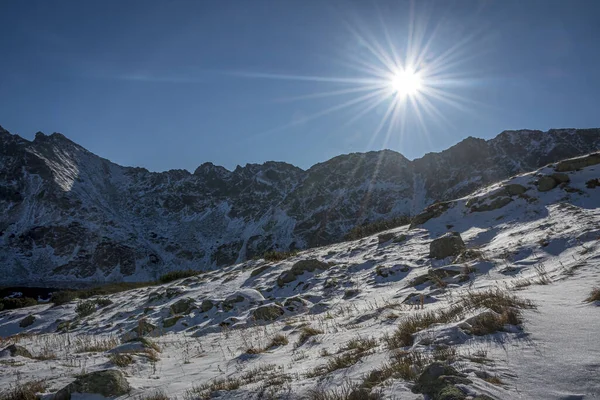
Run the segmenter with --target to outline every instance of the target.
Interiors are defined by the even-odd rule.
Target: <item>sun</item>
[[[392,90],[395,94],[402,95],[414,95],[418,93],[422,88],[422,80],[420,74],[411,68],[407,68],[396,71],[391,77],[389,81],[389,85]]]

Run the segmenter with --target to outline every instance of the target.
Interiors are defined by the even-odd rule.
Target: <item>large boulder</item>
[[[14,344],[5,348],[1,351],[0,352],[0,358],[4,355],[9,355],[13,357],[19,356],[29,358],[33,358],[32,354],[25,348],[21,346]]]
[[[593,165],[600,164],[600,153],[594,153],[586,156],[570,159],[564,160],[557,163],[555,169],[558,172],[564,172],[573,171],[589,166]]]
[[[538,180],[537,185],[538,191],[543,192],[545,192],[551,190],[557,186],[558,182],[551,176],[543,176]]]
[[[212,309],[215,305],[215,304],[213,301],[206,299],[204,300],[203,300],[200,307],[202,311],[203,312],[207,312]]]
[[[278,277],[277,281],[279,286],[283,286],[287,283],[293,282],[297,277],[307,272],[312,272],[316,270],[325,270],[329,268],[329,265],[326,263],[316,259],[308,259],[304,260],[301,260],[295,263],[290,270],[284,272]]]
[[[98,394],[107,397],[115,397],[128,394],[130,390],[130,386],[123,373],[118,370],[103,370],[86,374],[79,376],[76,380],[57,392],[54,396],[54,400],[70,400],[73,393],[92,394]]]
[[[466,247],[459,233],[457,232],[449,232],[434,240],[430,244],[430,251],[429,258],[442,259],[451,256],[457,256],[466,249]]]
[[[504,188],[505,192],[510,196],[522,195],[523,194],[527,191],[527,188],[519,184],[508,184],[504,186]]]
[[[20,321],[19,325],[21,328],[25,328],[30,326],[34,323],[36,319],[35,316],[31,315],[28,315]]]
[[[565,173],[556,172],[550,175],[550,176],[556,181],[560,184],[563,183],[569,183],[570,181],[570,176]]]
[[[253,311],[252,315],[256,321],[271,321],[275,320],[284,314],[284,309],[280,306],[273,304],[269,304],[271,305],[266,305],[259,307]]]

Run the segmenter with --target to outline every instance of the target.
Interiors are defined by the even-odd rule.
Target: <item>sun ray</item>
[[[275,99],[276,102],[291,102],[299,100],[311,99],[328,97],[361,92],[368,91],[373,91],[374,89],[381,88],[381,84],[376,85],[362,86],[352,88],[326,92],[320,92],[304,95]]]

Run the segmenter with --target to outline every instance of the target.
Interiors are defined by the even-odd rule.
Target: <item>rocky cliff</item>
[[[226,265],[258,255],[269,249],[305,248],[338,241],[356,224],[416,213],[432,202],[460,197],[490,183],[560,160],[600,149],[600,129],[564,129],[545,132],[528,130],[506,131],[488,141],[470,137],[441,153],[431,153],[412,161],[390,150],[342,155],[304,170],[283,162],[249,164],[231,171],[209,163],[202,164],[192,173],[180,169],[155,174],[142,168],[122,167],[95,155],[58,133],[47,135],[39,132],[32,142],[0,129],[0,284],[63,281],[146,280],[172,269],[194,268],[199,269]]]

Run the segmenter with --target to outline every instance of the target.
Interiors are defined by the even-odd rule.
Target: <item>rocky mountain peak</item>
[[[491,141],[470,137],[442,152],[429,154],[411,161],[396,151],[387,150],[341,155],[303,170],[290,164],[272,161],[237,167],[233,172],[209,162],[200,165],[192,174],[184,170],[174,170],[158,173],[141,168],[122,167],[89,152],[60,134],[45,135],[40,132],[32,143],[2,130],[0,140],[0,281],[29,282],[35,279],[74,281],[111,279],[150,280],[167,270],[191,268],[197,269],[218,267],[263,254],[267,250],[313,247],[339,241],[355,225],[407,215],[415,215],[435,201],[448,200],[469,194],[483,186],[550,163],[600,149],[600,129],[558,129],[549,131],[505,131]]]

